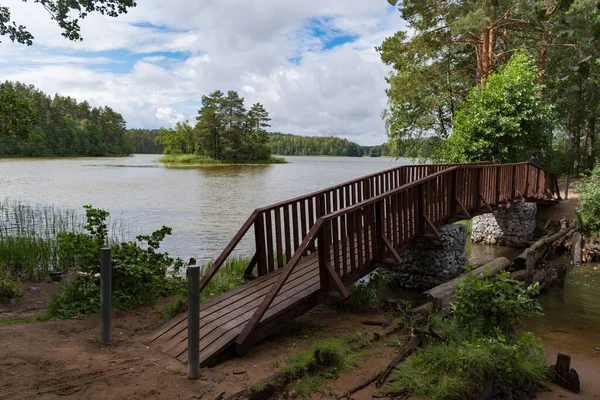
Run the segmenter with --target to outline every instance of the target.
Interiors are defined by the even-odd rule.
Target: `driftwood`
[[[572,249],[573,265],[576,266],[580,266],[582,262],[582,248],[583,242],[582,235],[578,232],[573,235],[573,244]]]
[[[564,237],[569,235],[575,232],[575,229],[566,228],[553,235],[547,235],[537,241],[530,247],[514,259],[514,264],[517,268],[515,269],[521,269],[526,268],[528,258],[531,262],[532,258],[536,262],[548,252],[554,242],[560,240]]]
[[[424,339],[424,335],[419,333],[415,335],[411,336],[410,340],[402,347],[396,356],[384,371],[378,376],[376,386],[379,387],[385,382],[392,371],[397,364],[407,358],[414,350],[417,347],[421,344]]]
[[[376,386],[379,387],[386,381],[396,365],[408,357],[414,350],[417,347],[423,342],[426,332],[431,334],[431,331],[427,328],[413,330],[413,334],[407,343],[402,347],[394,358],[387,367],[386,369],[378,373],[366,380],[362,383],[346,392],[343,396],[339,397],[339,399],[348,399],[353,394],[365,388],[374,382],[376,382]]]
[[[441,301],[443,307],[447,306],[450,301],[454,299],[456,291],[461,281],[462,281],[469,275],[479,275],[490,271],[492,275],[497,273],[501,270],[506,268],[510,265],[510,261],[503,257],[501,257],[464,274],[454,279],[433,288],[423,293],[424,298],[431,301],[436,300]]]

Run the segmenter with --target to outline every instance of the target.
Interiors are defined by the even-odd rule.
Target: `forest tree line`
[[[592,169],[599,154],[596,127],[600,105],[600,4],[598,0],[538,0],[526,2],[515,0],[484,2],[472,0],[448,3],[435,0],[392,0],[406,24],[405,29],[386,39],[378,49],[382,59],[393,71],[388,77],[388,108],[385,113],[388,135],[394,143],[405,143],[410,139],[429,137],[438,139],[437,158],[443,161],[486,159],[503,162],[522,161],[532,153],[538,153],[545,165],[560,172],[577,173]],[[457,151],[447,152],[457,146],[461,147]],[[454,134],[455,138],[444,144]],[[469,150],[469,155],[460,149]]]
[[[127,132],[125,121],[121,115],[108,107],[93,107],[86,101],[80,103],[70,97],[56,94],[52,97],[30,85],[8,81],[0,85],[0,156],[93,156],[126,155],[132,154],[135,150],[132,136]]]
[[[358,144],[344,139],[331,136],[327,137],[321,136],[300,136],[275,132],[269,134],[270,141],[273,153],[279,155],[302,155],[306,156],[311,155],[361,157],[365,154],[364,149]]]
[[[267,134],[273,154],[280,155],[303,155],[326,156],[342,156],[359,157],[363,156],[378,157],[382,156],[384,157],[391,156],[391,150],[389,144],[384,144],[376,146],[363,146],[345,139],[333,137],[309,136],[303,136],[273,132]],[[133,138],[135,147],[135,152],[139,154],[164,154],[165,146],[161,144],[162,140],[157,140],[161,133],[161,129],[130,129]],[[183,132],[183,125],[178,129]],[[403,151],[400,151],[400,156],[404,156]]]

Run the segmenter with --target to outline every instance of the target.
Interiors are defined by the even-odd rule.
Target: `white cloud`
[[[385,140],[384,126],[380,116],[386,102],[385,92],[387,68],[382,64],[374,47],[403,26],[399,15],[382,0],[375,2],[360,0],[306,0],[299,2],[284,2],[277,0],[207,0],[200,2],[146,0],[126,15],[114,19],[93,15],[82,21],[83,42],[71,42],[63,38],[55,24],[37,3],[9,0],[8,5],[16,21],[27,26],[35,36],[34,47],[11,44],[5,37],[0,38],[0,73],[3,78],[33,84],[46,92],[70,95],[97,105],[108,105],[123,114],[130,127],[150,127],[167,126],[186,119],[194,119],[203,94],[216,90],[237,90],[246,98],[248,107],[255,102],[263,103],[272,116],[272,129],[290,133],[344,136],[363,144],[376,144]],[[320,21],[330,32],[339,32],[356,37],[355,41],[327,50],[310,25],[310,21]]]

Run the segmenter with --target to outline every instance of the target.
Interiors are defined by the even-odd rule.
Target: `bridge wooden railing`
[[[549,200],[560,198],[556,176],[551,172],[527,163],[503,164],[494,164],[453,166],[439,171],[319,217],[289,260],[259,307],[236,340],[239,353],[245,352],[250,337],[300,260],[316,249],[318,253],[320,284],[320,291],[325,294],[337,293],[337,297],[348,297],[346,286],[369,273],[380,263],[389,259],[396,263],[401,263],[399,252],[405,249],[419,236],[439,236],[438,226],[448,221],[469,218],[476,213],[492,211],[492,207],[506,205],[514,201],[530,199]],[[320,193],[320,203],[327,203],[327,193]]]
[[[351,206],[437,172],[452,167],[457,164],[436,164],[434,165],[403,165],[339,184],[325,189],[257,209],[249,217],[202,278],[200,290],[204,288],[225,262],[245,236],[252,230],[254,231],[255,247],[256,251],[247,269],[248,273],[256,267],[259,277],[287,265],[319,217]],[[489,162],[466,164],[469,165],[489,165]]]

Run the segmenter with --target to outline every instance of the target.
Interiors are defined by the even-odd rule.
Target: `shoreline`
[[[180,155],[164,155],[156,160],[156,162],[168,168],[185,169],[194,168],[211,167],[246,166],[267,166],[275,164],[284,164],[288,163],[284,158],[273,156],[266,160],[257,160],[249,162],[235,162],[216,160],[208,157],[184,154]]]

